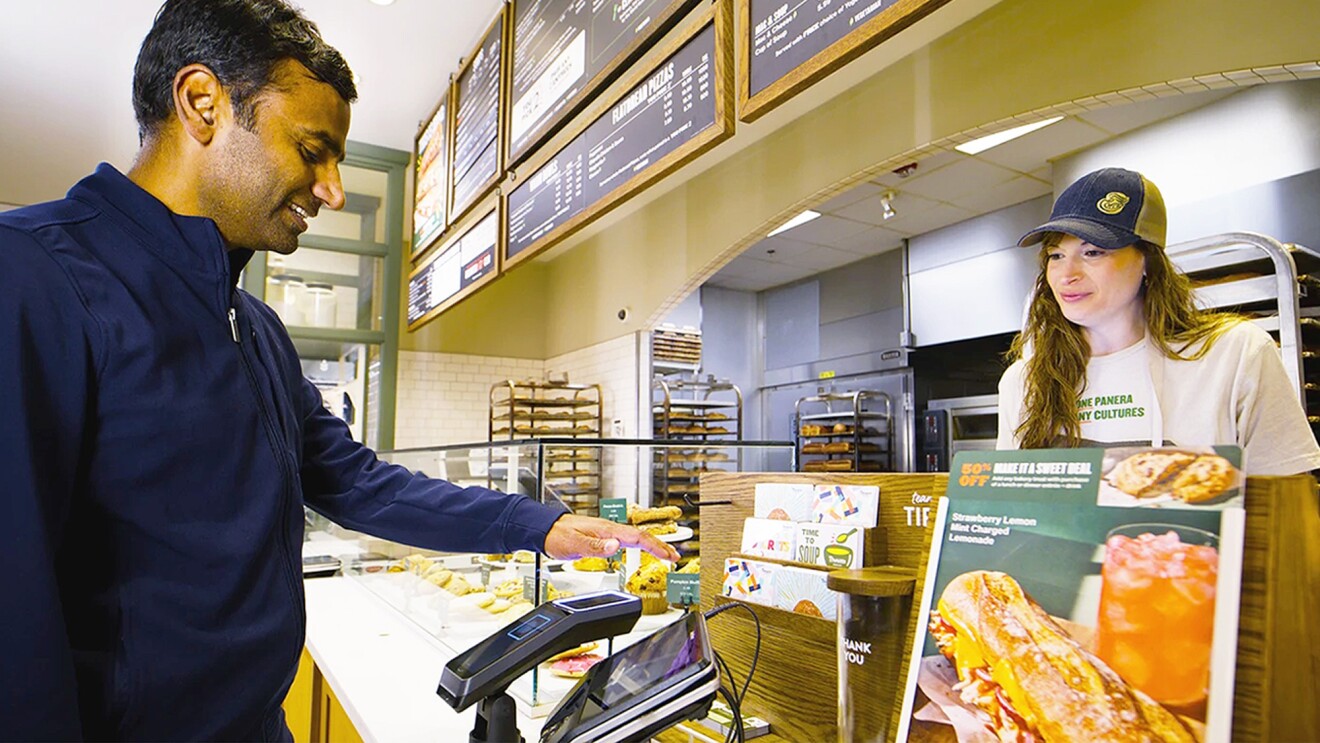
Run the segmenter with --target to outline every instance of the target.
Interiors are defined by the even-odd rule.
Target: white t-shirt
[[[1320,450],[1272,338],[1259,327],[1245,321],[1225,331],[1201,360],[1185,361],[1167,358],[1147,339],[1113,354],[1092,358],[1087,367],[1087,387],[1079,397],[1083,446],[1148,445],[1157,435],[1165,446],[1241,445],[1248,475],[1284,475],[1320,469]],[[1019,448],[1014,433],[1022,420],[1025,362],[1019,359],[1002,375],[999,385],[999,449]]]

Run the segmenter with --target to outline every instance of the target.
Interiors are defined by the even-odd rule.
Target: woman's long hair
[[[1066,236],[1061,233],[1046,233],[1040,253],[1040,267],[1024,330],[1015,338],[1008,353],[1009,362],[1025,357],[1024,418],[1015,432],[1020,448],[1074,447],[1080,445],[1081,433],[1076,400],[1086,385],[1086,370],[1091,351],[1080,327],[1066,319],[1047,281],[1048,253]],[[1238,315],[1202,311],[1195,306],[1190,280],[1174,267],[1161,247],[1140,241],[1135,245],[1145,258],[1145,276],[1140,290],[1148,336],[1166,357],[1192,361],[1203,357],[1225,330],[1243,319]]]

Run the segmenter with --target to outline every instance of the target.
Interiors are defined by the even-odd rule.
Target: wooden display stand
[[[1314,636],[1320,621],[1320,506],[1315,483],[1309,476],[1248,478],[1246,497],[1247,510],[1232,740],[1237,741],[1320,740],[1320,644]],[[879,525],[866,538],[881,540],[884,555],[867,554],[887,565],[915,570],[916,586],[923,586],[935,501],[945,493],[946,474],[710,473],[701,478],[702,501],[732,501],[732,505],[704,507],[701,516],[707,534],[700,592],[703,610],[730,601],[720,596],[724,559],[739,552],[743,520],[752,516],[756,483],[803,483],[877,485],[880,489]],[[836,623],[769,607],[753,606],[761,620],[763,638],[756,673],[743,704],[744,712],[768,719],[775,734],[791,740],[832,741],[838,739]],[[754,624],[744,611],[731,611],[710,622],[712,641],[742,683],[749,667],[756,636]],[[916,605],[914,601],[907,622],[895,631],[903,633],[901,671],[890,687],[877,694],[876,705],[890,705],[897,721],[908,654],[912,645]]]
[[[711,473],[700,477],[702,502],[732,500],[732,505],[702,507],[701,518],[706,536],[703,546],[701,597],[703,609],[730,601],[721,596],[724,559],[739,552],[744,519],[752,516],[756,483],[810,483],[878,486],[881,494],[877,528],[867,530],[864,539],[867,564],[906,568],[912,578],[925,559],[935,502],[943,494],[948,476],[941,474],[840,473]],[[833,741],[837,739],[838,681],[835,622],[768,607],[752,605],[761,620],[762,640],[757,668],[743,705],[745,712],[769,720],[773,733],[791,741]],[[756,637],[755,625],[747,612],[729,611],[710,621],[711,641],[728,663],[741,686],[750,665]],[[895,629],[906,634],[907,621]],[[897,686],[888,690],[891,697],[902,684],[896,681]],[[876,704],[888,703],[877,695]]]

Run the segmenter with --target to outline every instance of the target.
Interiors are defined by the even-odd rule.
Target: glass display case
[[[605,589],[625,590],[642,598],[644,612],[633,631],[585,650],[602,658],[645,637],[683,616],[683,610],[668,603],[662,591],[668,571],[697,572],[699,565],[671,566],[634,550],[624,550],[615,559],[553,560],[534,552],[506,554],[449,554],[419,549],[363,535],[339,532],[318,517],[309,519],[308,543],[332,540],[341,552],[342,573],[400,612],[456,655],[545,601]],[[477,485],[525,494],[547,503],[561,502],[553,472],[561,463],[552,458],[567,440],[548,438],[380,452],[380,458],[463,486]],[[571,440],[573,447],[594,447],[601,466],[602,498],[624,499],[632,510],[662,505],[651,502],[650,466],[659,450],[688,444],[619,439]],[[574,685],[590,658],[554,666],[543,664],[514,682],[508,691],[528,715],[545,716]],[[769,453],[783,459],[792,442],[730,442],[722,447],[742,471],[764,471]],[[678,530],[668,531],[666,521],[647,521],[663,541],[681,541],[690,536]]]

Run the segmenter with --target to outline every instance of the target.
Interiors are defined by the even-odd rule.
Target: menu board
[[[498,208],[492,208],[488,214],[452,238],[421,266],[416,269],[409,278],[408,325],[410,331],[439,314],[439,310],[450,305],[496,274],[500,219]]]
[[[515,162],[575,112],[598,90],[615,78],[624,67],[669,29],[682,14],[697,4],[697,0],[515,0],[513,8],[512,64],[511,77],[512,95],[509,158]]]
[[[482,42],[458,74],[454,89],[455,122],[451,214],[456,217],[460,216],[495,183],[500,167],[499,156],[500,90],[503,46],[502,42],[505,13],[501,11],[487,32]]]
[[[618,203],[625,196],[639,190],[681,164],[683,159],[730,136],[733,124],[720,114],[728,110],[726,68],[718,63],[717,23],[705,23],[673,53],[586,127],[584,131],[517,185],[509,195],[506,211],[509,222],[506,258],[527,257],[563,237]]]
[[[739,90],[741,119],[751,121],[946,3],[946,0],[740,0],[740,34],[743,38],[743,69],[749,70]]]
[[[946,497],[939,502],[912,646],[896,740],[1157,740],[1214,743],[1231,739],[1245,523],[1242,450],[1235,446],[1159,448],[1149,447],[961,452],[953,459]]]
[[[447,93],[430,117],[423,125],[415,143],[415,177],[412,254],[417,255],[426,249],[434,238],[442,232],[446,223],[446,179],[448,167],[447,148],[448,137],[447,118]]]

